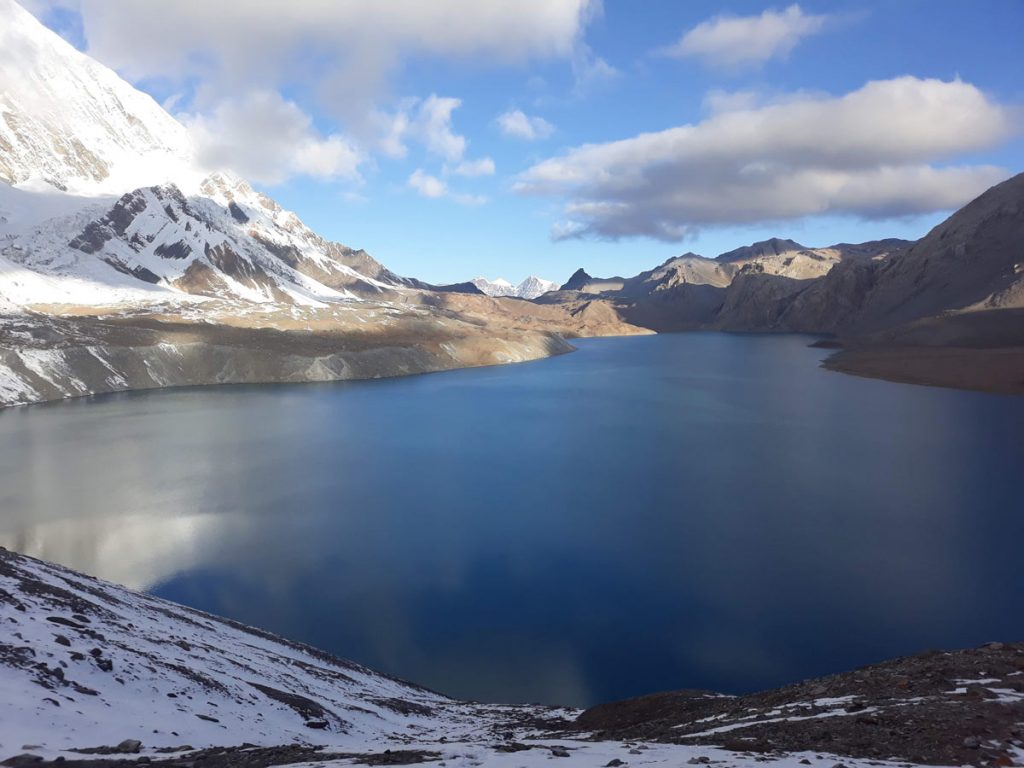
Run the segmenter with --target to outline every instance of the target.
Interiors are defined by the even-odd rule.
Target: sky
[[[292,210],[321,235],[367,251],[398,273],[442,283],[499,275],[516,282],[529,274],[563,282],[578,266],[597,276],[631,275],[688,251],[710,256],[768,237],[789,237],[811,247],[889,237],[916,238],[993,184],[1024,169],[1024,0],[858,0],[775,5],[745,0],[724,3],[675,0],[337,0],[140,3],[135,0],[29,0],[25,5],[55,31],[150,94],[191,129],[204,164],[232,169]]]

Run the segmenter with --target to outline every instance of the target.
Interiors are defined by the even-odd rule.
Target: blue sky
[[[632,274],[688,250],[711,256],[754,240],[782,235],[812,246],[893,236],[916,238],[992,182],[1023,170],[1024,4],[1020,0],[843,2],[801,2],[799,6],[746,2],[526,0],[520,3],[477,3],[479,13],[454,0],[406,6],[402,0],[287,3],[253,0],[246,10],[218,17],[200,2],[147,5],[134,17],[129,0],[38,0],[29,6],[49,25],[150,93],[194,128],[211,160],[233,166],[327,237],[367,250],[397,272],[445,283],[481,275],[518,280],[530,273],[561,281],[579,266],[599,275]],[[531,123],[511,136],[498,117],[518,111]],[[592,151],[575,153],[584,144],[603,145]]]

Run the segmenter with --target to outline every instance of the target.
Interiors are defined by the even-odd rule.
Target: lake
[[[0,411],[0,544],[267,629],[456,696],[484,700],[587,704],[676,687],[746,692],[929,648],[1024,638],[1024,399],[865,380],[819,369],[825,351],[808,347],[808,337],[697,333],[581,341],[575,354],[526,364],[381,381],[313,385],[209,388],[126,394]]]

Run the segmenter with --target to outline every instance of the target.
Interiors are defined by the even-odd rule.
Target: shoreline
[[[978,348],[974,347],[878,346],[849,346],[824,359],[820,365],[827,370],[848,375],[899,383],[1009,396],[1024,396],[1024,347]]]

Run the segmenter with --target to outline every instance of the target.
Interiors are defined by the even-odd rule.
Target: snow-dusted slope
[[[127,84],[112,71],[83,54],[40,23],[13,0],[0,0],[0,180],[14,184],[40,178],[62,189],[119,194],[141,185],[183,180],[190,172],[193,150],[186,130],[151,98]]]
[[[473,710],[450,699],[278,637],[92,579],[60,567],[0,550],[0,611],[4,626],[0,651],[0,745],[9,754],[25,743],[41,744],[53,751],[140,739],[149,747],[229,745],[245,742],[264,745],[303,742],[361,744],[378,739],[400,741],[427,733],[435,737],[487,725]]]
[[[559,284],[531,275],[516,286],[501,277],[492,281],[482,277],[477,277],[470,282],[488,296],[497,297],[514,297],[531,300],[550,291],[558,290]]]

